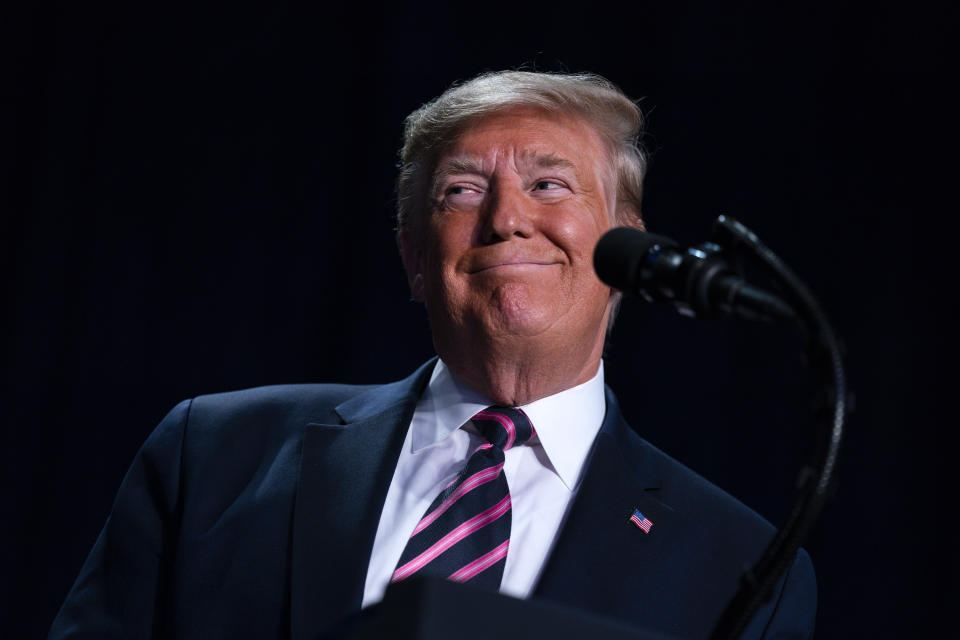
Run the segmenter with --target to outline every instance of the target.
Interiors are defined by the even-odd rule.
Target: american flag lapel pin
[[[642,513],[639,509],[635,509],[629,520],[646,534],[648,535],[654,523]]]

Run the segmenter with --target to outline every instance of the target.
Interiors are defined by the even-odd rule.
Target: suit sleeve
[[[172,410],[149,437],[136,456],[122,483],[107,521],[84,564],[77,579],[53,623],[49,636],[50,640],[90,638],[148,638],[162,630],[163,588],[167,564],[174,550],[179,507],[181,451],[185,427],[190,409],[190,401],[183,401]]]
[[[761,638],[765,640],[806,640],[813,637],[817,605],[817,589],[815,575],[811,560],[807,552],[801,549],[791,567],[781,581],[773,598],[758,611],[743,634],[742,638]]]

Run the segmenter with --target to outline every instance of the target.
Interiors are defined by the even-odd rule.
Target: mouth
[[[471,274],[496,271],[520,271],[535,270],[554,265],[557,262],[525,258],[513,258],[479,265],[470,270]]]

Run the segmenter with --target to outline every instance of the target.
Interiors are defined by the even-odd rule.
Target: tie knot
[[[531,438],[535,432],[529,419],[521,409],[512,407],[494,405],[479,412],[472,418],[472,422],[478,427],[485,438],[493,445],[505,451],[517,444],[522,444]]]

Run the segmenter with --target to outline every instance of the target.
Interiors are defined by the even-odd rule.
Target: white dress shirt
[[[504,470],[511,494],[512,508],[511,539],[500,592],[523,598],[533,591],[579,483],[582,469],[606,413],[602,361],[596,375],[585,383],[521,407],[535,428],[537,437],[506,452]],[[362,605],[366,607],[380,601],[412,532],[436,496],[464,467],[471,451],[484,441],[469,420],[473,415],[495,403],[456,379],[442,361],[437,362],[428,385],[418,403],[404,442],[382,511],[367,572]]]

